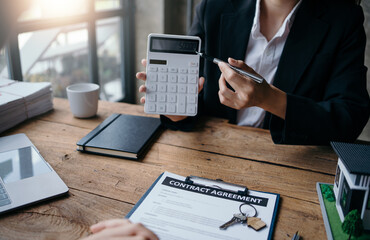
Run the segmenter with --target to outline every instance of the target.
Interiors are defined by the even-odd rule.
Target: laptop
[[[43,158],[37,149],[25,134],[17,134],[0,138],[0,214],[24,206],[65,194],[69,191],[67,186],[52,168]]]

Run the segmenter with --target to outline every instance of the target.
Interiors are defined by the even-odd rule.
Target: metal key
[[[238,214],[234,214],[232,219],[227,222],[219,227],[221,230],[225,230],[230,226],[237,223],[242,223],[247,220],[247,218],[244,214],[240,213],[236,213]]]

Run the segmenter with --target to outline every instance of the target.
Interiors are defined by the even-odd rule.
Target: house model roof
[[[351,143],[335,142],[330,142],[333,148],[349,172],[355,174],[370,175],[370,145],[355,144]]]

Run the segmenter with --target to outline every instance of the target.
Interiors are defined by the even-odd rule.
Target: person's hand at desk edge
[[[80,240],[111,240],[115,239],[126,240],[159,240],[159,238],[152,232],[139,223],[132,223],[127,219],[109,219],[111,220],[102,221],[98,223],[91,226],[90,229],[93,234],[85,238]]]

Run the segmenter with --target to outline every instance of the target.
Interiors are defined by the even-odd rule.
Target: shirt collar
[[[302,1],[303,0],[300,0],[291,11],[285,19],[283,23],[273,38],[279,37],[283,36],[284,33],[289,33],[291,27],[293,23],[295,16],[297,10]],[[255,14],[252,27],[251,34],[252,38],[257,39],[261,38],[265,38],[262,34],[260,30],[260,1],[262,0],[257,0],[256,3]]]

